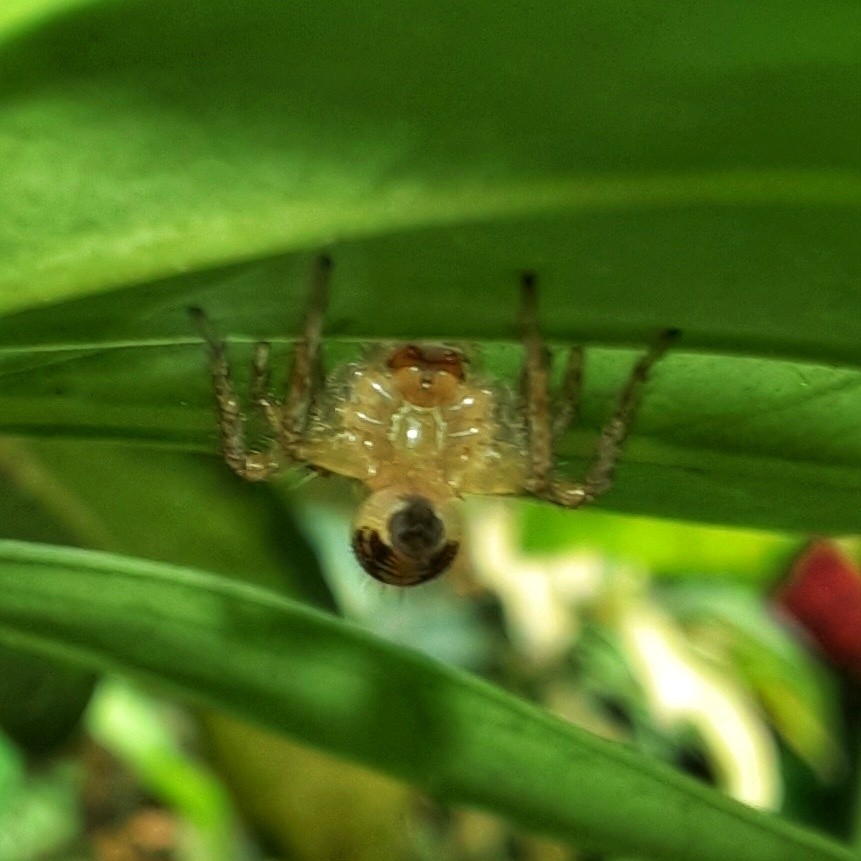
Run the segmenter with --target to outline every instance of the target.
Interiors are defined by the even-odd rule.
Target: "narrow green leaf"
[[[544,1],[527,5],[450,1],[413,4],[407,16],[399,2],[255,3],[238,9],[232,0],[139,2],[41,0],[25,15],[18,0],[0,37],[0,164],[4,165],[0,229],[0,308],[6,311],[242,261],[339,242],[351,245],[351,284],[359,335],[508,333],[508,318],[488,301],[520,267],[540,268],[552,314],[552,334],[632,340],[656,325],[680,325],[695,345],[858,363],[858,324],[846,311],[858,280],[859,116],[857,109],[859,18],[854,2],[820,8],[802,0],[749,4],[718,0],[702,6],[661,0],[644,11],[635,4]]]
[[[487,807],[508,817],[512,822],[583,844],[675,861],[851,861],[851,851],[773,817],[752,811],[617,744],[602,741],[472,677],[384,643],[351,626],[257,588],[184,569],[104,554],[4,541],[0,545],[0,639],[100,670],[123,672],[154,683],[196,702],[214,705],[410,781],[446,801]]]
[[[691,354],[684,344],[657,367],[617,476],[616,484],[600,505],[625,512],[785,531],[839,534],[861,530],[861,372],[806,364]],[[97,344],[88,333],[107,328],[116,334],[117,320],[152,320],[160,313],[166,328],[188,328],[184,307],[202,296],[177,289],[175,294],[133,298],[118,294],[0,321],[0,334],[21,339],[27,331],[49,343],[40,347],[0,349],[0,432],[20,435],[99,439],[217,452],[216,425],[204,350],[190,332],[157,346],[133,340]],[[588,352],[582,423],[556,446],[564,470],[574,478],[584,473],[602,422],[606,420],[634,360],[635,353],[594,349]],[[485,343],[480,353],[490,373],[514,385],[521,356],[519,347]],[[215,313],[229,334],[243,317],[240,296]],[[231,347],[242,390],[250,353],[247,336]],[[332,338],[325,345],[331,360],[358,355],[355,343]],[[337,280],[330,326],[338,328],[340,302],[351,299]],[[287,365],[287,346],[276,341],[275,368]],[[512,327],[517,314],[513,289],[505,310]],[[62,348],[63,338],[81,338],[81,347]],[[257,335],[272,337],[271,323],[262,324]]]

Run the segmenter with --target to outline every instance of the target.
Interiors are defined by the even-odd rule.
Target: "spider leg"
[[[576,424],[579,419],[579,408],[583,374],[584,356],[582,348],[578,347],[570,347],[560,393],[554,404],[554,415],[552,427],[554,440],[558,440],[572,424]]]
[[[190,316],[200,331],[207,345],[218,419],[221,451],[226,462],[237,475],[249,481],[265,480],[280,467],[279,442],[274,440],[266,450],[248,449],[245,437],[246,423],[232,380],[225,342],[216,333],[202,309],[195,307],[188,309]],[[272,412],[270,400],[264,393],[268,383],[268,344],[257,344],[252,365],[252,387],[255,392],[255,405],[261,409],[274,430],[279,431],[278,415]]]
[[[615,412],[603,428],[598,441],[595,457],[583,481],[579,482],[557,479],[553,480],[545,498],[563,506],[574,507],[589,503],[604,493],[611,487],[617,464],[621,455],[624,442],[635,419],[650,371],[656,362],[661,358],[678,335],[678,330],[667,329],[660,333],[636,363],[620,396]]]
[[[258,342],[255,347],[251,363],[250,389],[252,402],[256,404],[274,400],[270,390],[270,363],[271,345],[267,342]]]
[[[533,273],[524,273],[521,279],[522,304],[520,321],[525,352],[522,384],[528,439],[527,477],[523,488],[531,494],[566,507],[577,507],[591,502],[610,488],[625,439],[635,418],[651,368],[664,354],[678,334],[677,330],[665,330],[656,338],[647,351],[636,363],[621,394],[614,414],[603,428],[592,465],[581,482],[554,477],[552,443],[578,415],[583,363],[583,353],[579,348],[571,348],[561,390],[561,400],[555,407],[555,417],[551,418],[550,399],[548,395],[550,354],[541,337],[538,325],[536,280]]]
[[[550,354],[541,337],[538,325],[536,279],[534,273],[526,272],[521,277],[521,303],[520,325],[525,354],[521,383],[525,409],[528,443],[528,461],[525,488],[528,492],[544,497],[551,489],[552,451],[553,430],[550,416],[549,379]]]
[[[265,418],[269,425],[280,437],[282,432],[280,410],[284,406],[272,393],[270,387],[270,363],[271,345],[267,342],[258,342],[255,346],[255,350],[251,364],[251,394],[252,402]]]
[[[298,449],[306,431],[310,409],[323,376],[321,353],[321,341],[323,320],[328,301],[328,285],[332,264],[329,255],[321,254],[316,260],[311,289],[311,295],[301,334],[294,347],[288,399],[280,410],[280,425],[284,449],[299,460]]]

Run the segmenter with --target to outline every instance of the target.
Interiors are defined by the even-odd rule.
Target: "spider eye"
[[[426,497],[415,495],[399,495],[389,491],[381,491],[372,495],[359,510],[354,522],[352,545],[359,563],[374,578],[390,585],[405,586],[417,585],[437,577],[450,566],[459,549],[459,524],[450,505],[439,507]]]

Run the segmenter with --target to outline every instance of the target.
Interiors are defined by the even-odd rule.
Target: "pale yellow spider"
[[[216,335],[201,308],[190,308],[208,346],[223,457],[236,474],[250,481],[264,480],[285,466],[299,464],[361,480],[371,492],[354,517],[352,545],[359,563],[371,576],[389,585],[408,586],[426,582],[448,569],[458,552],[461,532],[457,503],[463,494],[529,494],[572,509],[591,502],[608,489],[650,369],[664,353],[677,331],[664,330],[634,366],[614,413],[602,431],[593,463],[581,482],[561,478],[553,473],[553,443],[577,415],[583,360],[581,348],[571,348],[561,390],[552,401],[549,386],[550,355],[538,330],[535,275],[525,272],[521,278],[521,326],[525,357],[519,394],[502,384],[470,376],[467,358],[462,349],[435,343],[403,343],[372,349],[362,361],[340,367],[324,378],[321,359],[321,336],[332,260],[323,254],[316,261],[309,306],[299,340],[295,343],[289,389],[283,400],[269,393],[269,343],[257,343],[252,364],[252,402],[271,428],[272,440],[266,449],[249,449],[245,437],[246,420],[232,383],[225,343]]]

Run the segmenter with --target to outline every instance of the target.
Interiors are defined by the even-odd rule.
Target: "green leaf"
[[[78,728],[81,715],[89,700],[95,683],[93,676],[74,667],[17,650],[0,647],[0,731],[5,732],[28,753],[45,755],[56,751]]]
[[[164,706],[124,683],[114,679],[102,682],[97,690],[88,710],[87,727],[94,739],[135,774],[149,793],[194,826],[197,850],[188,857],[202,861],[235,861],[238,855],[232,834],[232,813],[228,792],[208,767],[194,758],[175,738],[176,731]]]
[[[559,554],[585,547],[598,547],[610,559],[644,568],[663,578],[691,577],[697,579],[718,577],[764,584],[773,582],[777,572],[785,569],[794,554],[798,553],[803,543],[798,537],[764,531],[710,526],[644,517],[621,517],[594,510],[582,510],[574,517],[564,510],[533,503],[518,507],[518,532],[526,552],[542,554]]]
[[[697,5],[664,1],[643,9],[627,3],[443,4],[349,3],[207,3],[82,0],[16,0],[0,18],[0,432],[116,439],[177,447],[215,448],[201,355],[182,309],[201,303],[229,336],[284,340],[297,334],[310,256],[329,245],[337,262],[329,329],[335,349],[359,339],[421,337],[511,342],[516,332],[516,272],[529,266],[539,271],[544,328],[552,341],[639,346],[658,328],[677,325],[685,333],[678,352],[661,367],[607,506],[629,512],[766,528],[833,533],[858,530],[861,507],[861,352],[858,110],[859,19],[855,3],[816,7],[803,0],[741,7],[733,0]],[[561,442],[570,475],[580,472],[632,357],[592,351],[582,429]],[[500,346],[488,364],[512,367],[511,351]]]
[[[796,532],[845,533],[861,530],[861,372],[756,359],[679,354],[667,357],[657,371],[618,472],[616,485],[601,504],[625,512]],[[51,338],[57,346],[0,349],[0,432],[38,436],[109,439],[216,453],[215,422],[203,347],[187,338],[155,347],[132,341],[63,349],[59,343],[100,325],[99,313],[132,320],[146,318],[153,309],[126,297],[107,295],[95,310],[88,299],[77,308],[58,306],[52,310],[0,320],[0,334],[30,332],[36,317],[53,317]],[[634,353],[590,350],[582,425],[562,439],[557,449],[570,476],[583,475],[600,428],[633,362]],[[484,346],[485,364],[513,382],[520,353],[504,347]],[[233,346],[241,380],[251,349],[245,343]],[[355,348],[330,341],[328,350],[336,355],[355,355]],[[171,303],[199,298],[179,291]],[[276,367],[286,360],[283,346],[276,356]],[[185,325],[182,309],[173,308],[174,315]],[[165,307],[163,295],[154,302]],[[271,332],[261,324],[263,336]]]
[[[620,746],[597,738],[458,671],[384,643],[347,624],[257,588],[184,569],[104,554],[4,541],[0,545],[0,639],[100,670],[125,673],[162,686],[194,702],[214,705],[407,780],[445,801],[487,807],[520,825],[584,844],[677,861],[851,861],[851,851],[771,816],[755,812]]]
[[[31,27],[8,26],[0,55],[0,125],[4,174],[0,292],[7,310],[287,251],[358,238],[349,262],[354,334],[509,335],[508,309],[486,303],[518,269],[532,265],[542,272],[555,337],[637,340],[653,326],[682,326],[694,345],[858,363],[858,324],[844,313],[858,274],[856,208],[860,200],[857,94],[859,17],[853,2],[817,8],[802,0],[746,7],[724,0],[700,7],[666,0],[649,6],[544,2],[526,7],[448,2],[414,5],[406,16],[398,3],[255,4],[239,10],[228,0],[197,7],[175,0],[154,5],[137,1],[39,4]]]

